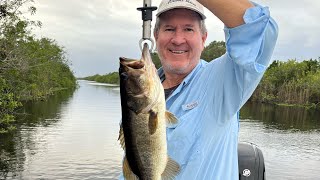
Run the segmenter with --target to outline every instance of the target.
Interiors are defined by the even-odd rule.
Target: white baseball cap
[[[162,0],[162,1],[159,6],[158,11],[156,15],[158,17],[163,13],[169,10],[175,9],[178,8],[183,8],[192,10],[196,12],[200,15],[202,19],[205,19],[206,17],[204,14],[203,6],[197,1],[195,0]]]

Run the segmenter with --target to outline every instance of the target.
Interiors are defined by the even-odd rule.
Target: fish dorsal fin
[[[123,162],[123,174],[125,179],[128,180],[139,180],[139,179],[132,171],[129,164],[127,159],[125,155]]]
[[[120,127],[118,140],[120,141],[120,144],[124,151],[125,149],[125,141],[123,132],[122,123],[121,123]]]
[[[172,112],[166,111],[165,116],[167,124],[177,124],[178,121],[174,114],[170,113]]]
[[[161,176],[161,179],[164,180],[169,180],[174,179],[175,176],[179,174],[180,170],[180,168],[179,164],[172,159],[168,156],[168,159],[166,167],[164,171]]]

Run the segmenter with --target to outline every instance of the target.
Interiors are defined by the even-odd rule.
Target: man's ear
[[[202,43],[203,47],[204,47],[207,37],[207,36],[208,35],[206,31],[205,34],[202,35]]]
[[[158,38],[158,33],[156,32],[154,32],[154,37],[156,41]]]

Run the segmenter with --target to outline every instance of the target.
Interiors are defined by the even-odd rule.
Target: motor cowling
[[[258,148],[258,146],[252,143],[243,142],[239,142],[238,145],[238,158],[239,176],[239,180],[264,180],[266,179],[265,172],[265,167],[263,155],[262,151]]]

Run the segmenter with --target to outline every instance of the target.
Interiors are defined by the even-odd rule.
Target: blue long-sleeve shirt
[[[226,54],[208,63],[202,60],[198,64],[193,70],[182,82],[166,101],[167,109],[174,114],[178,119],[178,123],[167,127],[167,141],[168,155],[177,162],[181,166],[181,170],[176,179],[187,180],[235,180],[239,178],[238,171],[238,156],[237,152],[239,123],[238,113],[241,107],[249,98],[257,86],[270,62],[271,57],[276,41],[278,33],[278,28],[276,23],[270,16],[268,8],[255,4],[255,6],[246,10],[244,17],[245,24],[234,28],[224,28],[226,45]],[[164,78],[163,70],[160,67],[159,72],[160,78]]]

